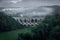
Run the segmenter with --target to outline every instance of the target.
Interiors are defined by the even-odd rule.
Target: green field
[[[18,36],[19,33],[28,33],[26,32],[31,33],[31,30],[37,27],[29,27],[27,28],[19,29],[14,31],[6,32],[4,32],[0,33],[0,40],[16,40]]]

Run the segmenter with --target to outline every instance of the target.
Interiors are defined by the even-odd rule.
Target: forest
[[[21,33],[18,33],[22,31],[17,32],[17,36],[15,40],[60,40],[60,7],[58,7],[58,6],[54,7],[55,9],[54,12],[52,13],[52,15],[46,15],[45,19],[42,22],[41,24],[38,25],[34,25],[34,27],[31,26],[29,27],[28,28],[27,27],[20,24],[19,22],[15,21],[11,16],[5,15],[4,12],[0,12],[0,33],[2,33],[2,32],[11,32],[11,31],[14,31],[19,29],[24,29],[24,28],[27,28],[27,29],[23,30],[23,31],[27,30],[28,32],[26,32],[24,33],[24,32]],[[28,28],[30,28],[30,29],[28,29]],[[28,30],[30,30],[30,32]],[[8,40],[7,38],[6,40]],[[31,27],[31,28],[30,27]],[[27,29],[28,29],[28,30]],[[6,36],[5,36],[6,37]],[[12,36],[11,36],[12,37]],[[1,40],[2,40],[2,39]],[[12,40],[13,40],[13,39]]]

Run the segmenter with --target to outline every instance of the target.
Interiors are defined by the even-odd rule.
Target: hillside
[[[0,32],[2,32],[14,30],[21,28],[25,27],[24,26],[20,24],[18,24],[20,23],[16,21],[11,17],[6,15],[2,12],[0,12]]]

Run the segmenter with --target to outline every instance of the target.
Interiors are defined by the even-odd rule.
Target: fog
[[[20,10],[12,10],[8,11],[2,10],[5,11],[6,14],[11,15],[16,15],[20,16],[20,14],[24,16],[24,15],[29,16],[42,15],[42,14],[45,15],[50,13],[54,10],[51,8],[38,8],[41,6],[49,6],[56,5],[60,5],[60,0],[1,0],[0,3],[0,7],[5,8],[3,9],[7,9],[13,7],[14,9],[18,8]],[[31,10],[32,10],[32,11],[31,12]]]
[[[38,16],[50,14],[55,10],[52,8],[42,7],[38,7],[35,9],[28,9],[23,11],[17,10],[6,10],[5,13],[12,16],[14,15],[15,16]],[[18,9],[19,9],[19,8],[18,7]]]

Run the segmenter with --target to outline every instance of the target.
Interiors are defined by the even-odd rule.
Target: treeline
[[[46,18],[42,23],[35,27],[37,27],[37,28],[32,30],[32,33],[34,34],[27,33],[23,34],[25,33],[21,34],[18,34],[18,39],[16,40],[60,40],[60,19],[56,19],[56,17],[54,16],[48,16],[50,17],[46,17]]]
[[[45,19],[42,23],[35,27],[37,27],[37,28],[32,30],[32,33],[34,34],[27,33],[23,34],[25,33],[21,34],[18,34],[18,36],[17,40],[60,40],[60,17],[59,8],[55,8],[59,10],[55,10],[55,13],[54,11],[52,15],[47,15]]]
[[[0,12],[0,32],[4,32],[14,30],[19,29],[25,27],[22,25],[11,17],[12,16],[6,16],[8,15],[4,14],[4,12]]]

